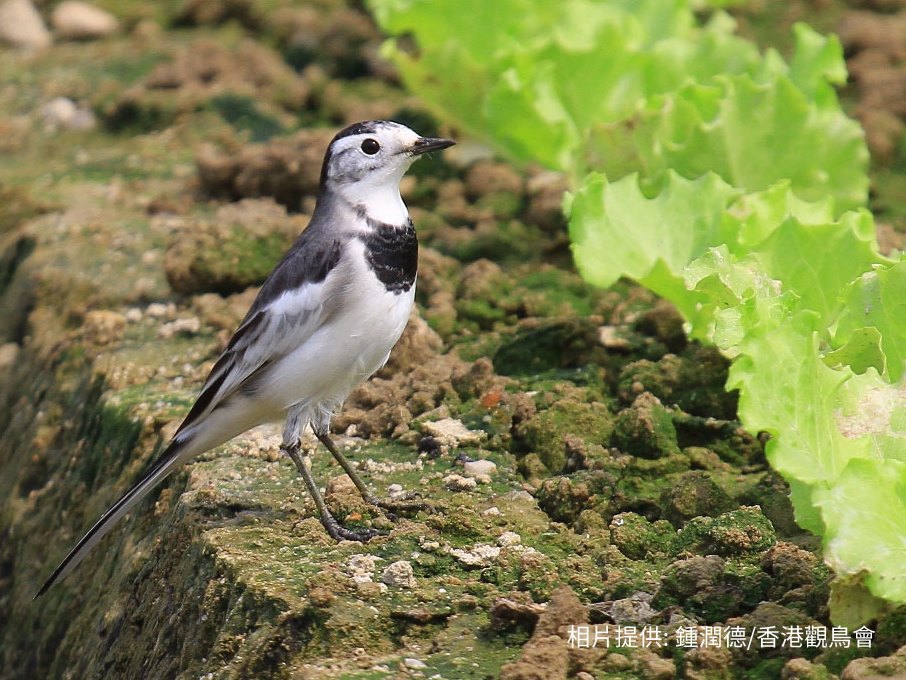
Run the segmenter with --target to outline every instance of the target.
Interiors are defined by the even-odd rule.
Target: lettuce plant
[[[718,10],[702,25],[684,0],[494,0],[368,0],[379,25],[395,36],[385,47],[407,83],[439,117],[484,140],[513,161],[531,161],[567,173],[573,189],[565,202],[577,268],[590,283],[604,287],[627,275],[674,303],[686,318],[691,336],[716,344],[732,361],[727,387],[740,391],[739,417],[749,430],[770,432],[767,458],[789,482],[799,523],[823,537],[825,557],[838,573],[832,605],[836,620],[851,623],[872,616],[879,601],[906,602],[906,263],[902,257],[884,258],[878,253],[872,216],[866,209],[868,156],[860,127],[843,113],[833,87],[847,78],[839,41],[796,25],[796,50],[788,61],[735,35],[733,20]]]

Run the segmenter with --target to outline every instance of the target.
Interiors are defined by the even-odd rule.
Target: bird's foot
[[[387,534],[389,532],[373,528],[364,527],[352,529],[342,526],[331,514],[328,518],[321,517],[322,524],[330,536],[336,540],[350,540],[364,543],[378,536]]]

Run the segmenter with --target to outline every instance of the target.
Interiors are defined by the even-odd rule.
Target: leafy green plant
[[[687,319],[692,336],[714,343],[733,359],[727,387],[740,390],[739,416],[748,429],[769,431],[768,460],[790,482],[798,522],[824,538],[825,558],[839,574],[833,604],[836,620],[850,622],[870,616],[877,602],[864,595],[906,603],[906,260],[879,255],[872,216],[866,210],[868,157],[860,127],[843,113],[833,87],[847,78],[839,42],[801,25],[795,27],[796,50],[788,62],[774,51],[762,52],[734,34],[733,20],[718,10],[701,26],[686,1],[568,0],[556,3],[528,0],[369,0],[376,19],[388,33],[414,37],[416,50],[407,52],[405,39],[389,40],[385,48],[407,83],[438,116],[487,141],[512,160],[536,162],[567,173],[574,188],[566,203],[576,263],[588,282],[606,287],[622,276],[630,276],[675,304]]]

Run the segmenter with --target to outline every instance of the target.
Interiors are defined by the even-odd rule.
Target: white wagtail
[[[387,508],[397,505],[376,499],[329,436],[329,421],[353,388],[383,366],[406,325],[414,301],[418,245],[415,229],[400,195],[399,184],[405,172],[419,155],[454,145],[453,140],[422,137],[404,125],[384,120],[356,123],[340,131],[330,143],[323,162],[316,206],[310,223],[264,283],[248,313],[210,373],[197,400],[162,454],[152,463],[144,476],[104,513],[62,561],[35,597],[69,574],[110,529],[156,485],[184,462],[264,422],[286,419],[281,447],[296,465],[318,509],[323,526],[333,538],[365,541],[379,533],[373,529],[347,529],[328,510],[309,470],[300,456],[300,437],[307,424],[343,468],[367,502]]]

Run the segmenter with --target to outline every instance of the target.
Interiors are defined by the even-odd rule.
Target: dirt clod
[[[630,408],[622,411],[618,414],[614,426],[612,444],[621,450],[632,455],[648,458],[656,458],[679,452],[676,431],[671,414],[663,405],[659,399],[651,393],[645,392],[637,397]]]

